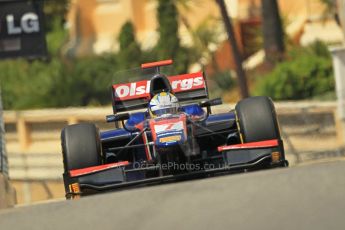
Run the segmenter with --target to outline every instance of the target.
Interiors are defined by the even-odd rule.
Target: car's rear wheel
[[[77,169],[94,166],[101,164],[101,147],[98,128],[94,124],[84,123],[82,124],[70,125],[64,128],[61,133],[61,137],[62,151],[64,167],[65,172],[75,169]]]
[[[237,103],[235,108],[237,119],[238,128],[240,133],[242,142],[253,142],[267,140],[276,139],[280,139],[280,133],[277,119],[275,109],[273,103],[270,98],[263,96],[259,96],[257,97],[252,97],[244,99]]]

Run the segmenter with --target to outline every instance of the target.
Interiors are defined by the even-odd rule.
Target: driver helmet
[[[168,92],[162,92],[157,94],[151,99],[151,100],[149,104],[149,110],[150,116],[154,118],[169,114],[174,114],[178,113],[179,105],[177,97],[172,94]]]

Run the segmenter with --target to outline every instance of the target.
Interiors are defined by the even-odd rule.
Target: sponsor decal
[[[181,140],[181,136],[180,135],[176,135],[174,136],[164,137],[159,139],[159,142],[163,143],[172,142],[179,141]]]
[[[173,90],[174,90],[174,92],[184,91],[193,89],[200,88],[200,86],[204,86],[204,80],[202,76],[198,77],[196,77],[181,79],[175,79],[170,82]]]
[[[149,95],[150,85],[150,81],[141,81],[137,82],[125,84],[123,84],[115,85],[113,86],[115,91],[115,98],[122,100],[125,99],[137,98],[138,96],[141,97],[147,97],[145,96]]]
[[[128,100],[138,98],[145,98],[149,97],[150,89],[150,80],[146,81],[142,81],[130,83],[113,85],[115,96],[115,100],[121,101],[122,100]],[[188,74],[168,77],[172,88],[174,93],[179,92],[188,91],[192,90],[201,89],[206,87],[204,79],[202,73],[198,72],[199,73]]]
[[[166,131],[175,130],[183,130],[183,121],[178,121],[180,122],[172,123],[165,124],[159,125],[154,125],[155,132],[158,134],[158,133]]]

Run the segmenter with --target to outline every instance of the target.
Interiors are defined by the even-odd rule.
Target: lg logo
[[[9,35],[15,35],[23,33],[27,33],[28,34],[38,32],[40,31],[40,27],[39,22],[38,15],[34,13],[24,13],[21,18],[19,25],[16,25],[14,15],[11,14],[6,16],[6,20],[7,30]]]

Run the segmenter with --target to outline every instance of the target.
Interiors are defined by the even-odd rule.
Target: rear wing
[[[151,98],[150,93],[150,80],[145,80],[141,81],[122,84],[118,84],[112,85],[112,100],[114,113],[138,109],[147,108],[149,102]],[[204,99],[208,99],[208,92],[205,74],[202,72],[198,72],[194,73],[173,76],[169,76],[168,79],[171,85],[173,92],[180,102],[198,100]]]

